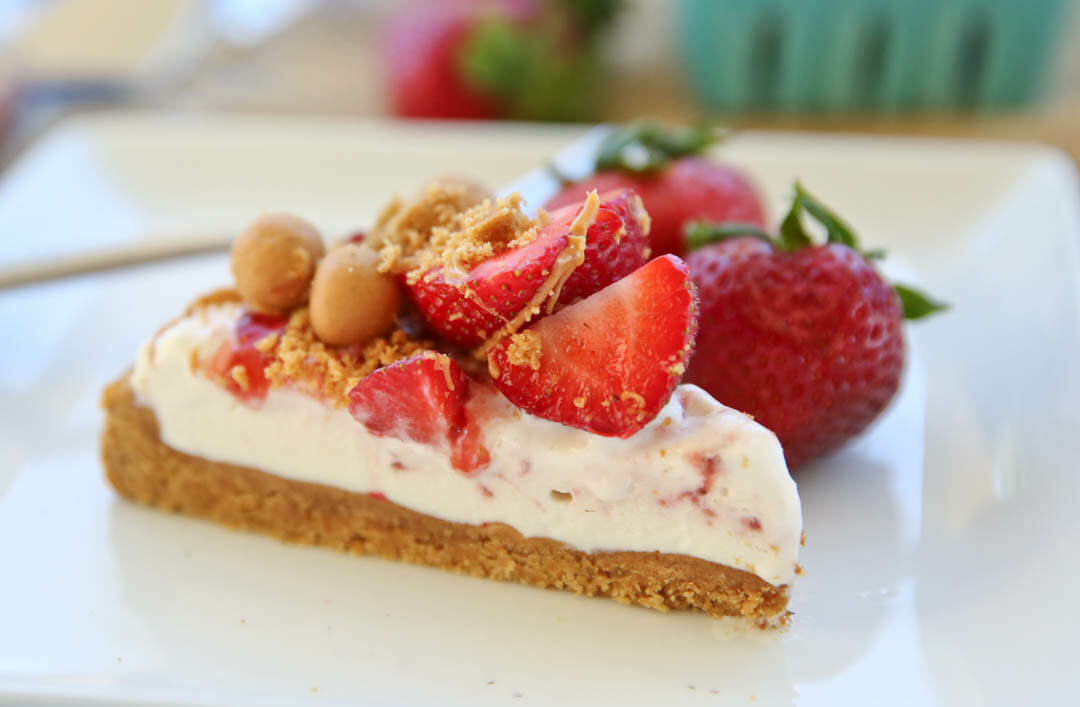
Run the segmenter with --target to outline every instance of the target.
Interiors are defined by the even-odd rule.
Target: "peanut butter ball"
[[[348,243],[332,249],[317,267],[311,289],[310,310],[311,323],[316,334],[323,342],[333,345],[345,345],[363,343],[388,331],[394,325],[401,302],[399,287],[392,276],[377,272],[379,257],[375,251],[364,245]]]
[[[271,314],[283,314],[305,302],[317,263],[325,251],[321,236],[315,227],[307,221],[287,213],[266,213],[246,228],[233,245],[231,253],[231,267],[237,290],[246,305],[254,310]]]

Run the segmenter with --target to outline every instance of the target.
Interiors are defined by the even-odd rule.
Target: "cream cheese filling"
[[[680,385],[658,416],[629,439],[607,438],[541,419],[520,411],[493,390],[482,392],[476,403],[491,464],[469,475],[453,469],[444,450],[411,441],[372,435],[346,411],[287,387],[272,390],[258,407],[242,402],[191,364],[209,359],[230,336],[242,312],[237,304],[216,305],[173,323],[141,348],[131,379],[139,402],[155,412],[164,442],[180,451],[212,460],[251,467],[294,480],[318,483],[354,492],[377,493],[406,508],[453,522],[475,524],[502,522],[527,536],[552,538],[584,551],[615,550],[679,553],[746,570],[774,585],[790,584],[795,575],[802,528],[801,505],[776,436],[744,414],[723,406],[697,386]]]

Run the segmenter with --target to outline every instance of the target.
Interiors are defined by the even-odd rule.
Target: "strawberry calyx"
[[[650,174],[664,169],[673,161],[679,158],[699,154],[725,137],[727,132],[714,126],[705,124],[680,130],[666,129],[652,122],[638,121],[615,130],[604,139],[598,150],[594,171],[613,170],[639,174]]]
[[[602,77],[598,41],[621,7],[619,0],[594,0],[586,4],[564,0],[559,3],[495,3],[485,11],[471,29],[460,51],[457,69],[471,87],[497,100],[505,113],[514,118],[536,120],[578,120],[597,113],[595,84]]]
[[[826,230],[826,244],[838,244],[847,247],[869,260],[882,260],[887,253],[882,249],[863,249],[854,230],[832,210],[810,194],[797,179],[794,184],[794,196],[791,207],[781,222],[778,235],[771,234],[755,224],[737,223],[716,224],[704,221],[691,222],[685,227],[684,238],[689,252],[711,244],[735,238],[752,237],[766,241],[776,250],[789,253],[816,245],[803,224],[803,214],[807,214]],[[905,319],[913,320],[922,318],[947,309],[947,305],[910,286],[892,283],[903,309]]]

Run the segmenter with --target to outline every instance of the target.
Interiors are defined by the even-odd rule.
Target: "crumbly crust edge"
[[[162,442],[154,412],[137,404],[127,374],[106,387],[101,400],[106,416],[102,440],[102,456],[107,479],[123,497],[164,510],[207,519],[237,530],[259,532],[289,543],[327,547],[358,555],[372,555],[481,577],[608,598],[661,611],[694,609],[715,617],[738,616],[756,621],[762,628],[787,621],[788,586],[772,586],[754,574],[690,556],[655,552],[601,551],[586,553],[549,538],[527,538],[508,525],[494,523],[477,526],[446,521],[409,510],[374,494],[357,493],[322,485],[291,480],[251,468],[216,462],[179,452]]]

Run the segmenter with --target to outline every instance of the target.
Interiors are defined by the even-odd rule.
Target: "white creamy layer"
[[[465,523],[503,522],[527,536],[552,538],[584,551],[621,550],[680,553],[747,570],[775,585],[791,583],[795,573],[802,527],[800,499],[775,436],[745,415],[722,405],[696,386],[680,385],[658,417],[629,439],[607,438],[540,419],[519,411],[497,393],[482,397],[484,446],[491,452],[491,465],[468,476],[452,468],[446,454],[430,446],[371,434],[346,411],[287,388],[271,390],[260,407],[247,405],[191,367],[193,349],[204,362],[229,338],[242,311],[235,305],[221,305],[177,321],[141,348],[131,380],[139,402],[155,412],[164,442],[178,450],[212,460],[252,467],[291,479],[327,485],[355,492],[379,493],[399,505],[449,521]],[[713,479],[705,492],[706,470]]]

